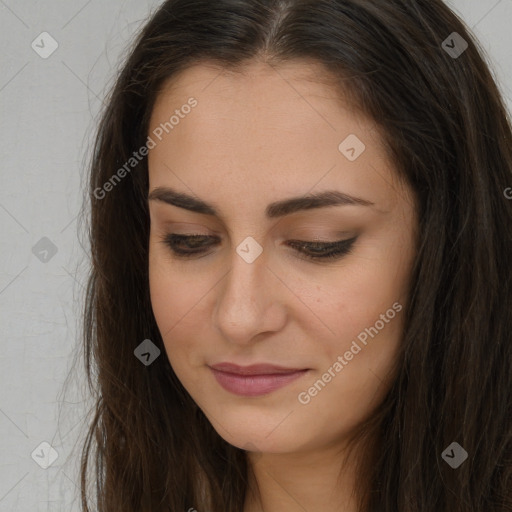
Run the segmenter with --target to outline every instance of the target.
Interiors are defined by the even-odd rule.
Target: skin
[[[353,465],[344,459],[348,437],[381,401],[390,386],[403,329],[403,311],[397,314],[306,404],[299,403],[298,394],[308,390],[350,347],[352,342],[397,302],[405,309],[415,251],[416,218],[412,191],[400,182],[374,122],[361,116],[331,86],[315,63],[298,61],[275,68],[255,60],[240,73],[229,72],[206,62],[190,68],[162,90],[153,109],[149,134],[193,96],[199,104],[149,151],[149,191],[166,186],[216,205],[220,217],[196,213],[156,200],[149,200],[151,227],[149,247],[149,273],[152,307],[173,370],[221,437],[233,445],[248,450],[253,474],[244,512],[274,512],[356,510],[351,492],[354,484]],[[308,373],[283,388],[259,397],[240,397],[221,388],[207,365],[225,361],[246,365],[264,362],[287,367],[310,369]],[[264,217],[267,203],[324,190],[336,190],[371,201],[374,206],[346,205],[299,211],[276,220]],[[286,240],[334,241],[359,236],[351,252],[338,260],[314,261],[302,260],[299,252],[286,244]],[[163,241],[166,233],[201,234],[220,237],[220,242],[198,257],[179,259]],[[338,149],[340,142],[354,133],[367,147],[355,161],[349,161]],[[264,250],[252,264],[245,261],[235,250],[250,235]]]

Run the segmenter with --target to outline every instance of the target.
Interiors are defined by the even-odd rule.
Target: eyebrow
[[[326,207],[347,205],[354,206],[372,206],[375,204],[362,198],[352,196],[335,190],[330,190],[322,192],[310,194],[303,196],[286,199],[271,203],[266,208],[266,218],[276,218],[285,216],[303,210],[308,210]],[[194,212],[207,215],[220,217],[219,213],[215,206],[194,197],[167,187],[157,187],[149,193],[148,200],[159,201]]]

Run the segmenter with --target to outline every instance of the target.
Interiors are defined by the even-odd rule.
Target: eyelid
[[[313,240],[299,240],[295,239],[287,240],[287,245],[291,246],[299,256],[299,259],[307,260],[313,262],[326,262],[337,260],[348,254],[352,251],[353,244],[357,241],[359,234],[351,238],[333,241]],[[213,244],[201,244],[198,246],[187,249],[176,249],[176,242],[178,241],[217,239],[221,237],[191,233],[185,234],[169,233],[164,236],[162,241],[169,249],[175,257],[183,259],[191,259],[205,255],[205,253]],[[321,250],[316,253],[313,248]]]
[[[358,235],[351,238],[327,242],[295,240],[288,240],[287,244],[293,247],[294,245],[308,249],[312,252],[312,247],[316,246],[322,250],[315,257],[314,250],[312,255],[311,252],[296,250],[300,254],[299,258],[317,262],[341,259],[344,256],[351,253],[354,243],[358,240]]]

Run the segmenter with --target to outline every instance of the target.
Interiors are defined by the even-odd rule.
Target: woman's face
[[[411,269],[415,253],[415,218],[412,192],[400,184],[374,124],[343,105],[334,90],[318,79],[320,71],[302,61],[275,68],[254,62],[240,75],[202,64],[186,70],[173,85],[160,93],[150,121],[149,184],[151,229],[149,247],[149,273],[152,307],[170,362],[178,378],[219,434],[228,442],[238,447],[277,453],[305,451],[340,444],[376,406],[389,388],[402,332]],[[211,369],[222,362],[240,366],[235,374]],[[253,368],[253,376],[244,375],[244,367],[263,364],[285,368]],[[192,240],[178,237],[200,235]]]

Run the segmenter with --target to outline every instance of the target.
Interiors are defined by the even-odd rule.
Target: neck
[[[349,459],[340,452],[339,447],[332,447],[324,449],[306,452],[278,454],[273,453],[249,454],[249,484],[243,512],[304,512],[304,510],[321,510],[325,512],[357,512],[357,507],[354,491],[356,478],[354,458]]]

